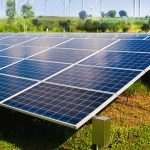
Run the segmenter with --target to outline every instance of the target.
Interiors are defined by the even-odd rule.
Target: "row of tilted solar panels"
[[[149,39],[143,40],[146,36],[139,36],[142,40],[137,39],[123,40],[96,38],[77,38],[37,36],[25,35],[6,37],[2,36],[0,43],[0,105],[13,109],[54,122],[71,127],[78,128],[115,98],[115,94],[121,90],[126,86],[131,84],[135,80],[136,80],[149,70],[150,62],[150,44],[148,40]]]

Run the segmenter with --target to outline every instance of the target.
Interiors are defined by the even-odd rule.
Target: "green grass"
[[[102,149],[105,150],[136,150],[140,149],[149,150],[150,148],[150,126],[142,125],[139,127],[131,128],[119,127],[115,125],[113,125],[113,129],[111,135],[111,139],[110,144],[106,147]],[[89,150],[91,147],[91,131],[92,131],[91,127],[86,127],[82,129],[76,134],[76,135],[67,142],[68,148],[67,148],[67,146],[63,148],[68,150],[70,149],[73,150],[80,150],[78,149],[85,150]]]
[[[20,150],[20,148],[18,148],[15,146],[16,145],[5,141],[0,141],[0,150]]]
[[[1,129],[0,142],[0,150],[58,150],[56,149],[65,150],[90,150],[92,144],[91,140],[92,136],[92,128],[91,124],[86,125],[78,131],[76,132],[60,127],[55,127],[52,125],[43,122],[35,121],[30,118],[30,120],[28,117],[24,117],[25,121],[24,120],[25,125],[24,126],[22,123],[18,123],[23,119],[18,120],[18,122],[17,121],[14,128],[14,123],[10,124],[8,129],[8,125],[6,126],[7,128],[5,132],[4,132],[2,127]],[[149,150],[150,148],[150,125],[141,125],[137,127],[127,128],[115,125],[114,123],[112,126],[111,140],[110,143],[107,147],[103,148],[103,150],[141,150],[141,149],[145,150]],[[17,113],[15,117],[17,117]]]

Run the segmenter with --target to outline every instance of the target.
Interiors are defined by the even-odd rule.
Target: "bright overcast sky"
[[[69,15],[69,0],[34,0],[29,0],[33,7],[34,11],[36,15],[41,15],[56,16]],[[125,10],[127,11],[129,16],[132,16],[133,14],[133,0],[102,0],[102,10],[106,12],[107,11],[113,9],[117,10],[117,11],[121,10]],[[86,13],[91,14],[94,16],[98,16],[100,13],[100,0],[84,0],[84,9],[88,12]],[[79,11],[82,9],[82,0],[70,0],[71,1],[70,10],[70,15],[73,16],[77,16]],[[143,16],[150,15],[150,0],[141,0],[141,15]],[[0,16],[4,16],[5,14],[5,4],[6,0],[0,0]],[[20,6],[26,2],[28,0],[16,0],[17,2],[17,8],[19,11]],[[64,12],[64,9],[64,1],[66,1],[66,8]],[[136,14],[138,14],[138,5],[136,5]],[[47,7],[44,5],[46,5],[45,1],[47,1]],[[138,0],[137,1],[138,3]]]

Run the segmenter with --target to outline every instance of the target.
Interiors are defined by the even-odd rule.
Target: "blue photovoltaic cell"
[[[122,70],[116,69],[100,68],[77,66],[74,67],[48,80],[48,81],[56,83],[58,83],[75,86],[92,89],[106,91],[112,92],[116,92],[119,90],[134,78],[141,72],[137,71]]]
[[[85,57],[86,57],[91,54],[92,54],[92,51],[88,50],[81,51],[79,50],[65,49],[53,48],[55,49],[50,49],[50,50],[40,54],[33,57],[31,58],[39,60],[55,61],[70,63],[74,63],[84,58]]]
[[[1,70],[0,72],[3,73],[17,76],[29,78],[36,79],[40,80],[45,78],[59,71],[67,66],[67,65],[55,63],[43,62],[29,60],[25,60],[21,62],[7,68]]]
[[[9,106],[29,112],[33,113],[37,115],[41,115],[50,119],[54,119],[57,121],[61,121],[67,123],[73,124],[74,125],[78,123],[97,108],[98,107],[111,97],[113,95],[96,92],[91,92],[89,91],[72,88],[62,86],[58,86],[44,83],[41,84],[23,93],[4,103],[5,104]]]
[[[30,56],[43,50],[47,49],[48,48],[40,47],[29,47],[19,46],[15,46],[17,47],[13,47],[1,52],[0,51],[0,55],[5,56],[17,57],[21,58],[25,58]]]
[[[83,49],[98,50],[103,48],[113,42],[112,40],[106,39],[108,40],[100,39],[96,38],[98,39],[75,39],[71,41],[61,45],[59,47],[64,48],[68,48]]]
[[[31,85],[37,83],[35,82],[22,79],[15,78],[2,75],[0,75],[0,101],[1,101],[15,94],[28,87],[31,86]]]
[[[41,38],[43,37],[39,38],[35,40],[28,42],[22,45],[27,46],[37,46],[40,47],[38,46],[43,47],[51,47],[61,43],[69,39],[67,38],[43,38],[45,37]]]
[[[20,43],[31,39],[33,37],[28,38],[30,37],[21,37],[17,36],[19,37],[11,36],[13,37],[9,37],[5,39],[0,40],[0,44],[8,44],[12,45]]]
[[[142,53],[134,53],[118,52],[111,52],[103,51],[99,53],[88,59],[83,62],[82,63],[82,64],[87,65],[103,66],[106,67],[113,67],[129,69],[142,69],[142,70],[146,68],[150,65],[150,54]]]
[[[135,52],[133,51],[138,52],[150,52],[150,42],[147,40],[123,40],[119,41],[118,43],[116,43],[108,48],[107,50],[116,51],[131,51]]]
[[[20,59],[10,58],[4,57],[0,57],[0,70],[3,66],[4,67],[11,64],[12,63],[13,63],[19,60]]]
[[[5,49],[6,49],[12,45],[6,45],[0,44],[0,51],[4,50]]]

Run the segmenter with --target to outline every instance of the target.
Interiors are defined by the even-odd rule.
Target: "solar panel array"
[[[63,125],[73,128],[79,128],[110,103],[119,95],[124,91],[132,84],[148,71],[150,70],[150,45],[147,34],[84,34],[86,33],[80,34],[74,33],[72,34],[6,34],[0,34],[0,105],[14,110],[40,118]]]

